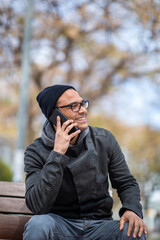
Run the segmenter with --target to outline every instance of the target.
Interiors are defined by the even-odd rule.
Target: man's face
[[[73,112],[70,107],[62,108],[58,109],[69,119],[72,119],[76,124],[77,122],[77,127],[82,131],[86,129],[87,129],[88,126],[86,118],[87,114],[87,111],[85,107],[81,106],[80,110],[77,112]],[[59,106],[63,106],[74,103],[75,102],[81,103],[83,99],[82,99],[76,91],[72,89],[68,89],[61,95],[57,102],[57,107]]]

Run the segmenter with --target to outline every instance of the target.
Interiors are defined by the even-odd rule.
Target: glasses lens
[[[78,112],[80,110],[81,106],[85,107],[87,110],[89,103],[89,101],[88,100],[84,101],[84,100],[80,103],[76,103],[72,104],[71,108],[73,112]]]
[[[76,103],[72,104],[72,111],[76,111],[74,112],[79,111],[80,103]]]
[[[87,110],[89,103],[89,101],[87,100],[82,102],[82,106],[86,108]]]

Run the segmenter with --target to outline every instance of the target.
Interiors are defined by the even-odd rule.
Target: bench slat
[[[33,214],[27,207],[25,204],[25,199],[23,198],[18,198],[4,197],[0,197],[0,212],[3,213],[20,213],[29,214]]]
[[[0,181],[0,196],[9,196],[24,197],[25,195],[25,184],[23,183],[10,182]]]
[[[25,184],[23,183],[9,182],[0,181],[0,239],[21,240],[22,240],[22,236],[24,231],[24,226],[27,221],[32,217],[33,213],[29,210],[25,204]]]
[[[27,215],[23,216],[24,215],[9,215],[11,216],[1,214],[0,221],[0,239],[7,239],[18,240],[16,239],[22,240],[22,235],[24,230],[24,226],[26,222],[30,219],[31,216]]]

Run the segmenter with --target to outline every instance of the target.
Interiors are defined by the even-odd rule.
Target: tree
[[[84,97],[89,97],[91,104],[109,91],[116,89],[117,85],[134,77],[138,81],[145,77],[158,83],[157,77],[159,74],[159,65],[155,62],[151,68],[146,67],[149,65],[150,59],[154,60],[159,52],[159,46],[155,43],[159,40],[158,29],[159,16],[158,11],[160,5],[159,1],[147,0],[140,2],[136,0],[130,1],[104,1],[100,0],[72,1],[67,2],[63,0],[59,1],[55,0],[41,1],[35,1],[35,10],[33,22],[32,47],[31,51],[32,59],[32,78],[30,94],[29,123],[28,121],[28,143],[32,141],[37,131],[35,131],[35,120],[37,119],[38,111],[35,106],[35,97],[42,88],[53,83],[67,83],[74,84]],[[0,98],[2,99],[1,106],[6,116],[12,117],[15,126],[15,116],[18,100],[17,95],[20,78],[20,73],[22,45],[24,32],[24,23],[25,9],[27,1],[21,1],[17,0],[11,2],[3,1],[0,10],[0,25],[1,29],[0,50],[1,54],[0,61],[2,65],[1,74],[1,82],[9,87],[15,99],[10,99],[11,95],[5,94]],[[137,29],[139,38],[133,47],[130,43],[131,40],[128,34],[128,39],[124,37],[129,28]],[[4,102],[9,101],[11,110],[6,113]],[[142,11],[142,5],[145,6],[145,11]]]

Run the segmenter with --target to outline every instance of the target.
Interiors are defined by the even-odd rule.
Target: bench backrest
[[[0,239],[14,239],[19,240],[17,239],[22,239],[22,234],[24,230],[24,226],[25,224],[30,218],[33,214],[27,207],[26,207],[24,195],[25,197],[25,184],[23,183],[8,182],[4,182],[0,181]]]

